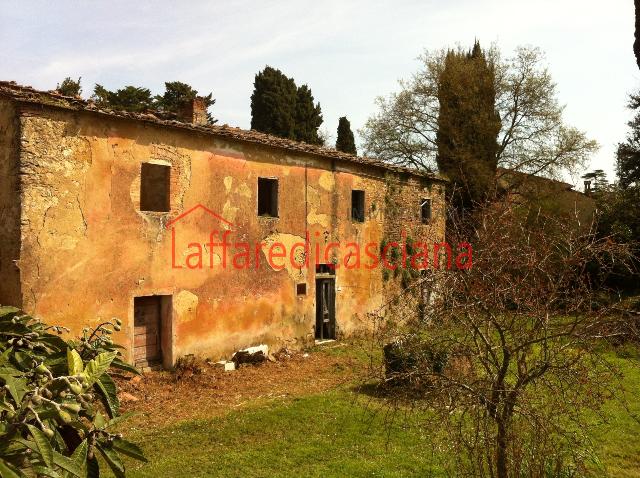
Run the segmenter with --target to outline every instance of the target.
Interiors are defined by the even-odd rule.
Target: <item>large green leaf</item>
[[[23,478],[26,476],[19,470],[12,465],[8,463],[1,458],[0,459],[0,476],[3,478]]]
[[[33,360],[33,356],[25,351],[14,351],[13,356],[14,361],[21,369],[26,370],[30,370]]]
[[[101,452],[116,477],[117,478],[125,478],[125,470],[124,465],[121,459],[116,451],[112,448],[108,446],[104,446],[99,443],[96,446]]]
[[[0,366],[0,375],[9,375],[15,377],[19,377],[23,375],[24,375],[24,373],[17,369],[13,367],[9,366]]]
[[[48,354],[45,358],[44,363],[49,369],[54,376],[68,375],[68,364],[66,346],[63,351],[60,351],[53,353]]]
[[[60,336],[51,334],[47,334],[40,337],[39,341],[47,346],[48,346],[49,350],[55,352],[64,352],[68,348],[68,344]]]
[[[108,370],[117,353],[115,352],[103,352],[87,363],[84,370],[85,375],[89,384],[92,385],[95,381],[99,379],[102,374]]]
[[[119,412],[119,401],[117,395],[116,385],[111,377],[106,372],[99,377],[95,384],[104,403],[110,418],[116,417]]]
[[[74,349],[69,348],[67,351],[67,357],[68,371],[69,375],[77,375],[83,372],[84,366],[82,359],[77,351]]]
[[[87,439],[84,439],[76,448],[70,458],[77,466],[83,470],[85,470],[87,466],[88,447],[89,448]]]
[[[17,308],[10,306],[0,306],[0,318],[11,318],[17,313],[21,311]]]
[[[0,332],[12,336],[17,336],[25,334],[31,332],[31,329],[26,325],[22,323],[14,323],[9,320],[4,320],[0,319]]]
[[[0,400],[0,411],[14,412],[15,411],[14,407],[10,406],[9,402],[6,400],[7,396],[3,396]],[[0,421],[0,428],[2,425],[6,425],[6,423]]]
[[[56,465],[62,468],[76,477],[80,478],[84,478],[84,472],[83,468],[78,466],[71,458],[65,456],[54,450],[53,455],[53,460]]]
[[[144,462],[148,462],[147,458],[144,455],[142,449],[133,443],[127,441],[123,439],[117,438],[112,442],[113,449],[121,453],[130,457]]]
[[[94,457],[88,460],[87,461],[86,474],[86,478],[100,478],[100,474],[99,463],[96,457],[94,455]]]
[[[43,477],[54,478],[61,478],[61,474],[60,476],[55,470],[45,466],[35,466],[34,465],[33,470],[39,478]]]
[[[97,412],[94,418],[93,423],[96,429],[104,429],[107,424],[107,422],[101,412]]]
[[[116,358],[112,361],[111,367],[125,371],[133,373],[137,375],[140,375],[140,371],[133,366],[125,362],[118,358]]]
[[[44,433],[38,428],[32,425],[27,425],[28,428],[37,446],[37,450],[40,454],[44,462],[47,466],[51,468],[54,464],[53,459],[53,449],[48,439]]]
[[[23,378],[16,378],[10,375],[0,375],[0,379],[1,379],[5,382],[5,386],[13,398],[16,404],[20,404],[22,401],[22,399],[27,391],[27,380]]]
[[[131,411],[130,411],[115,417],[111,418],[105,427],[111,427],[125,420],[134,415],[135,415],[135,413]]]
[[[11,346],[4,351],[0,355],[0,365],[4,365],[10,363],[9,358],[13,349],[12,348]]]
[[[24,438],[14,437],[10,442],[12,452],[17,453],[21,453],[27,450],[27,449],[32,450],[37,450],[37,444],[33,441]]]
[[[88,449],[88,442],[86,438],[76,448],[72,454],[71,459],[79,466],[84,466],[87,457]]]

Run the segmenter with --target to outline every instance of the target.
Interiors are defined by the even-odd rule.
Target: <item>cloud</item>
[[[533,44],[545,50],[569,122],[586,131],[603,146],[592,165],[613,172],[614,144],[624,137],[629,112],[625,110],[625,95],[635,87],[639,78],[631,48],[633,33],[633,3],[626,0],[610,0],[606,5],[594,0],[538,0],[460,0],[445,2],[436,0],[314,1],[305,0],[212,2],[198,1],[178,4],[166,1],[132,3],[121,0],[82,3],[66,0],[4,3],[0,15],[3,26],[0,36],[4,48],[0,58],[0,77],[50,89],[65,76],[82,76],[86,95],[97,81],[111,88],[134,84],[161,90],[163,82],[178,79],[191,83],[201,91],[213,91],[217,101],[214,113],[222,122],[248,127],[250,119],[249,98],[255,73],[268,64],[278,67],[301,83],[308,83],[322,106],[327,131],[336,131],[338,116],[347,115],[357,130],[374,110],[374,97],[388,94],[397,87],[397,79],[408,76],[419,67],[416,58],[423,50],[470,44],[477,38],[485,45],[495,41],[507,55],[517,44]]]

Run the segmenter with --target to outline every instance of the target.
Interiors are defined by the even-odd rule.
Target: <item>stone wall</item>
[[[276,241],[290,247],[309,238],[323,247],[332,242],[380,243],[389,231],[407,227],[424,237],[443,237],[444,217],[427,226],[420,225],[419,199],[430,193],[436,205],[441,203],[441,190],[412,176],[403,177],[380,169],[231,140],[225,140],[202,133],[145,124],[137,121],[49,108],[24,108],[20,115],[21,173],[23,178],[21,283],[25,309],[51,322],[69,326],[73,332],[116,316],[125,324],[115,339],[131,350],[133,341],[133,299],[145,295],[170,295],[172,303],[172,358],[191,353],[216,358],[223,357],[242,347],[264,342],[274,347],[299,347],[312,341],[315,322],[315,251],[311,248],[310,267],[271,267],[266,262],[266,248]],[[380,268],[355,267],[351,257],[336,269],[336,313],[339,332],[347,335],[366,325],[365,313],[383,303],[387,295]],[[171,166],[170,213],[140,212],[140,172],[143,161]],[[211,230],[229,231],[229,241],[267,244],[258,254],[260,266],[243,269],[222,266],[222,253],[206,250]],[[279,218],[257,217],[257,181],[259,177],[278,178]],[[364,189],[366,214],[363,224],[351,221],[351,189]],[[195,244],[203,245],[205,268],[192,270],[184,265]],[[400,213],[385,217],[391,184],[400,201]],[[200,207],[175,223],[170,223],[199,203],[214,212],[221,220]],[[296,295],[297,283],[306,283],[306,295]]]
[[[434,245],[445,241],[446,205],[444,195],[445,188],[443,183],[430,183],[424,184],[410,176],[400,183],[388,181],[385,190],[384,207],[386,220],[382,244],[398,243],[404,248],[407,254],[405,259],[401,253],[392,254],[390,261],[395,268],[383,274],[382,280],[387,292],[387,301],[399,297],[403,290],[420,276],[421,271],[411,268],[411,258],[413,254],[426,255],[426,260],[423,256],[415,260],[419,264],[424,264],[429,271],[434,265]],[[431,218],[427,224],[422,224],[421,211],[421,203],[428,198],[431,202]],[[455,257],[455,245],[451,244],[452,248]],[[420,293],[420,289],[415,289],[414,293]]]

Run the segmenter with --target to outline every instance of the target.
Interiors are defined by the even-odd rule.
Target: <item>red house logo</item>
[[[202,269],[204,265],[203,260],[206,252],[208,252],[209,258],[209,267],[213,267],[213,255],[212,250],[216,247],[222,247],[222,255],[223,267],[226,267],[226,250],[231,244],[227,241],[228,237],[234,224],[212,210],[201,204],[197,204],[167,223],[165,227],[171,230],[171,250],[172,258],[171,263],[173,269],[182,269],[186,266],[189,269]],[[209,235],[209,241],[203,244],[199,242],[192,242],[188,244],[188,249],[192,252],[186,256],[184,264],[179,264],[176,258],[176,225],[197,210],[202,210],[211,217],[216,219],[226,226],[220,239],[220,231],[213,229]]]

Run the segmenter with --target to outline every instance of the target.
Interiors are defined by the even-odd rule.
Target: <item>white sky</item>
[[[347,115],[355,132],[375,110],[374,97],[395,91],[398,78],[406,78],[419,67],[417,56],[424,50],[458,45],[471,45],[476,37],[485,47],[494,41],[507,56],[517,45],[535,45],[545,51],[551,73],[557,83],[567,122],[585,131],[602,146],[592,161],[591,168],[601,168],[613,176],[615,144],[624,138],[631,113],[625,108],[627,94],[640,85],[640,75],[632,51],[634,20],[632,0],[406,0],[250,1],[92,1],[22,1],[4,1],[0,5],[0,78],[49,90],[66,76],[82,76],[85,96],[89,96],[96,81],[111,89],[130,84],[148,87],[155,93],[162,93],[164,81],[180,80],[189,83],[202,93],[213,92],[217,102],[212,111],[220,123],[248,128],[250,124],[250,100],[254,75],[268,64],[295,78],[298,84],[307,83],[322,107],[325,127],[335,136],[338,116]]]

